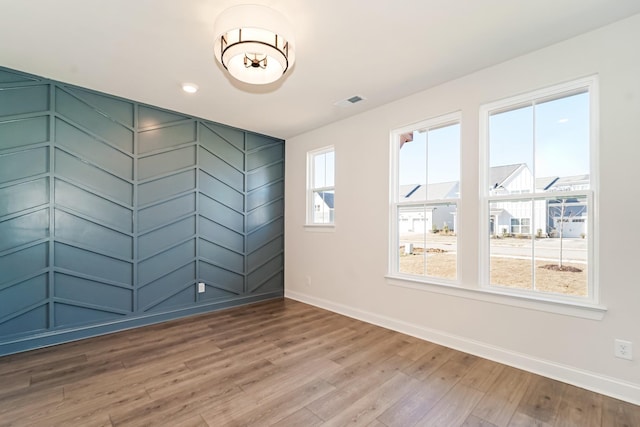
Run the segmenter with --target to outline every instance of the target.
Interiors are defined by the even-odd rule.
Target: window
[[[511,234],[517,234],[530,235],[530,226],[531,218],[511,218]]]
[[[333,147],[326,147],[321,149],[309,152],[307,160],[308,181],[307,206],[307,225],[334,225],[334,208],[335,184],[334,180],[335,170],[335,153]]]
[[[394,276],[410,276],[415,279],[439,282],[455,282],[457,278],[457,219],[460,196],[460,114],[452,114],[393,131],[392,136],[392,231],[390,257],[390,273]]]
[[[484,106],[481,110],[486,166],[482,168],[484,176],[483,201],[483,222],[486,226],[484,264],[484,281],[486,286],[517,294],[529,294],[556,299],[597,301],[592,259],[594,228],[594,213],[595,184],[592,149],[595,145],[593,110],[596,78],[590,78]]]

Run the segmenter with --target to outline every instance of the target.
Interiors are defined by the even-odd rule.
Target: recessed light
[[[198,91],[198,87],[196,84],[192,83],[183,83],[182,86],[183,91],[190,94],[196,93]]]

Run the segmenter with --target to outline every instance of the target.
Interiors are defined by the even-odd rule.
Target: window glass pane
[[[528,106],[490,115],[489,121],[489,151],[490,163],[489,184],[492,194],[516,194],[532,192],[534,187],[533,178],[533,106]]]
[[[490,203],[490,280],[492,285],[502,286],[575,296],[588,296],[587,265],[588,235],[587,197],[581,196],[532,201],[504,201]],[[527,217],[509,218],[513,213]]]
[[[420,200],[424,200],[424,186],[426,185],[426,160],[427,152],[426,147],[427,143],[426,132],[420,132],[417,131],[404,134],[400,136],[398,163],[399,201]],[[419,193],[415,191],[418,187],[423,187]],[[420,193],[423,193],[419,198]]]
[[[548,184],[568,190],[589,189],[589,94],[586,92],[544,102],[536,105],[535,116],[535,170],[536,178],[543,181],[545,185],[536,185],[538,192],[548,190]],[[561,178],[554,183],[550,180],[555,178]]]
[[[532,262],[532,242],[530,230],[530,223],[533,212],[533,201],[501,201],[491,203],[489,208],[490,228],[490,283],[493,285],[513,287],[523,289],[533,289]]]
[[[455,233],[455,224],[457,213],[457,205],[446,205],[432,205],[427,207],[426,214],[431,218],[432,226],[431,231],[425,235],[426,259],[426,275],[446,279],[455,280],[457,276],[457,237]]]
[[[428,137],[427,170],[428,174],[427,179],[427,200],[433,200],[455,198],[459,198],[460,162],[460,124],[456,124],[438,128],[428,131]]]
[[[587,231],[588,221],[587,201],[586,197],[573,197],[571,198],[558,198],[537,202],[544,206],[548,214],[549,233],[536,240],[535,249],[535,288],[539,291],[556,293],[577,296],[588,296],[587,265],[588,236]]]
[[[407,206],[398,208],[398,226],[399,248],[399,260],[398,264],[399,272],[414,275],[424,275],[426,255],[424,251],[426,231],[431,227],[430,219],[425,214],[425,208],[422,204],[417,206]]]
[[[318,154],[314,156],[313,163],[314,179],[313,184],[313,188],[326,187],[327,178],[326,163],[326,154]]]
[[[399,272],[407,274],[455,280],[457,276],[457,239],[454,229],[456,214],[456,205],[443,205],[426,205],[406,206],[398,208],[399,262]]]
[[[324,186],[331,187],[335,186],[334,178],[335,176],[335,154],[334,150],[329,152],[325,153],[325,182]]]
[[[334,190],[329,191],[314,191],[313,194],[314,201],[313,206],[313,223],[320,224],[331,224],[334,220]]]

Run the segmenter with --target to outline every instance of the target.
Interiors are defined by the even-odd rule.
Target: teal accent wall
[[[284,141],[0,67],[0,355],[256,301],[283,296],[284,194]],[[198,281],[207,284],[205,293],[197,293]]]

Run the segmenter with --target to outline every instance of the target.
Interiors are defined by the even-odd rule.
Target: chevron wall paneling
[[[284,197],[284,141],[10,70],[0,67],[0,355],[109,332],[283,295]],[[198,293],[199,282],[205,282],[205,292]]]

